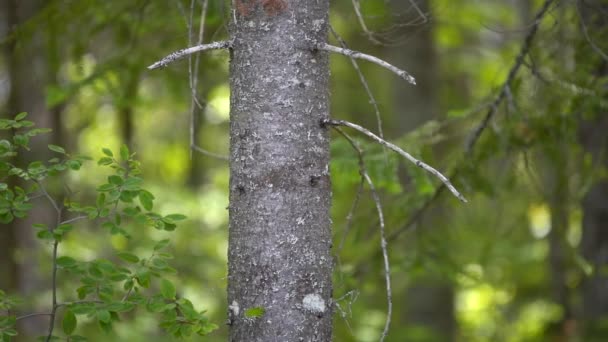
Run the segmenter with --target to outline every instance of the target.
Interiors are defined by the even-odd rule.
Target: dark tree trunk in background
[[[567,242],[566,237],[569,221],[569,210],[570,202],[569,185],[567,169],[567,159],[560,155],[556,147],[548,161],[547,169],[545,173],[546,184],[546,189],[551,189],[551,193],[547,194],[547,199],[550,209],[551,225],[551,229],[548,235],[549,249],[549,266],[551,278],[551,289],[553,298],[556,303],[560,304],[563,310],[563,314],[558,326],[559,330],[554,333],[560,336],[565,336],[569,334],[567,330],[567,325],[573,314],[571,303],[571,295],[570,290],[567,284],[567,272],[570,265],[568,255],[570,248]],[[559,152],[567,149],[563,146],[563,150],[559,148]]]
[[[583,214],[581,253],[584,257],[593,266],[594,272],[582,283],[582,300],[583,308],[582,312],[586,325],[588,335],[592,334],[599,337],[608,338],[608,328],[599,321],[608,319],[608,277],[604,271],[608,264],[608,181],[603,180],[593,185],[585,196],[582,204]],[[608,161],[605,154],[608,149],[608,116],[604,113],[600,113],[594,121],[583,123],[581,133],[584,149],[594,156],[594,160],[604,166],[608,168]],[[599,160],[600,156],[604,160]]]
[[[59,64],[57,44],[50,33],[54,29],[45,24],[45,18],[38,17],[37,27],[47,27],[48,32],[33,27],[29,21],[45,7],[46,1],[24,0],[3,0],[2,9],[6,16],[8,32],[14,34],[4,46],[10,89],[9,98],[2,116],[12,117],[20,112],[29,112],[28,120],[35,122],[38,127],[54,128],[54,132],[36,137],[30,143],[31,150],[17,161],[21,166],[35,160],[48,160],[50,155],[47,145],[51,143],[58,143],[61,105],[49,110],[46,106],[45,88],[50,82],[55,82]],[[54,223],[54,213],[48,203],[39,200],[26,218],[16,220],[0,228],[0,275],[0,287],[26,299],[24,311],[37,311],[27,299],[47,286],[39,280],[40,272],[39,267],[40,259],[39,250],[40,246],[33,235],[32,223]],[[27,334],[40,330],[49,318],[42,316],[18,322],[24,334],[19,336],[25,340],[34,339]]]
[[[543,167],[544,191],[545,201],[549,204],[551,229],[547,237],[549,246],[548,265],[550,276],[550,287],[552,298],[562,309],[562,315],[558,321],[554,322],[549,332],[553,339],[561,341],[568,341],[575,337],[576,332],[574,328],[573,292],[568,284],[568,271],[573,268],[572,259],[572,249],[567,240],[567,234],[570,221],[570,210],[572,203],[570,187],[571,168],[569,160],[572,157],[564,153],[569,147],[570,142],[562,140],[556,140],[551,145],[543,147],[539,152],[539,158],[542,162],[541,167]],[[560,21],[566,21],[568,16],[566,7],[560,7],[554,12]],[[566,26],[562,25],[558,30],[557,36],[567,38],[569,33]],[[565,54],[558,57],[558,63],[567,64],[568,58]],[[572,67],[571,72],[576,71]],[[557,131],[562,127],[556,127]]]
[[[120,124],[120,134],[122,142],[128,146],[132,152],[134,149],[135,128],[134,126],[134,112],[137,101],[137,97],[140,83],[140,70],[132,67],[127,73],[121,95],[117,101],[118,113]]]
[[[604,179],[593,184],[585,196],[582,203],[583,215],[582,230],[581,253],[584,257],[593,267],[593,273],[583,281],[581,288],[582,300],[582,314],[584,321],[584,332],[586,340],[593,341],[608,340],[608,327],[606,323],[608,319],[608,276],[606,272],[608,265],[608,182]],[[598,105],[596,113],[581,113],[587,117],[594,116],[589,120],[582,120],[580,130],[580,141],[586,152],[591,154],[594,166],[608,168],[608,162],[607,154],[608,148],[608,112]],[[608,30],[608,20],[604,15],[608,9],[608,4],[601,0],[591,0],[579,4],[582,16],[594,40],[599,38],[600,46],[606,46],[600,37],[605,37]],[[597,57],[599,61],[599,66],[596,73],[597,77],[606,77],[608,73],[608,62]],[[588,53],[593,53],[590,47]]]
[[[422,12],[426,14],[429,21],[424,24],[422,18],[418,18],[419,25],[415,25],[406,31],[402,45],[392,49],[392,60],[399,61],[397,65],[402,65],[417,78],[417,86],[407,84],[401,80],[397,80],[394,86],[395,92],[395,116],[392,120],[393,124],[387,133],[393,136],[399,136],[415,129],[429,120],[437,119],[439,114],[438,81],[439,65],[435,48],[432,27],[432,20],[428,0],[419,0],[415,2]],[[429,340],[453,341],[456,324],[454,313],[454,293],[453,286],[444,280],[432,275],[427,274],[413,280],[405,293],[403,318],[404,324],[424,327],[433,336],[423,340]],[[425,217],[423,226],[429,228],[446,226],[441,221],[441,208],[436,206]],[[412,21],[418,16],[411,8],[411,4],[407,1],[393,1],[393,7],[397,13],[409,13],[402,21]],[[401,175],[405,191],[410,191],[412,186],[407,176]]]
[[[319,122],[328,117],[329,105],[328,78],[328,57],[325,52],[311,50],[307,40],[326,41],[328,22],[328,1],[289,0],[257,1],[235,0],[236,6],[230,31],[233,42],[230,67],[231,118],[228,294],[230,341],[330,341],[332,334],[332,271],[330,215],[331,189],[329,173],[329,133]]]

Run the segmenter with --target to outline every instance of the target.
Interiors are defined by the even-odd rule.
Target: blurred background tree
[[[371,63],[358,63],[375,100],[371,100],[347,57],[332,56],[332,115],[378,130],[376,106],[386,138],[450,175],[470,201],[462,206],[427,175],[365,139],[360,139],[371,178],[379,189],[386,217],[392,275],[394,315],[388,341],[604,341],[608,339],[608,253],[607,112],[608,8],[604,0],[540,1],[512,0],[395,0],[387,1],[355,0],[332,3],[332,28],[354,49],[373,54],[411,72],[419,83],[412,87]],[[171,65],[161,72],[147,72],[145,67],[165,54],[196,42],[202,17],[205,43],[226,38],[231,2],[219,0],[129,1],[0,0],[0,113],[4,119],[26,110],[39,127],[51,127],[54,133],[34,142],[32,158],[45,158],[47,143],[61,144],[73,151],[99,158],[101,148],[128,144],[141,161],[148,188],[157,196],[159,211],[186,213],[190,219],[178,229],[171,247],[183,292],[217,323],[225,321],[228,169],[226,161],[190,149],[191,145],[221,155],[227,154],[229,102],[226,53],[204,53],[195,73],[195,57]],[[337,262],[333,293],[336,300],[335,341],[377,341],[386,320],[386,298],[376,210],[368,190],[357,196],[359,184],[357,158],[347,142],[336,134],[332,147],[334,242]],[[26,219],[0,229],[0,287],[24,297],[22,311],[43,310],[50,290],[44,280],[49,268],[50,246],[34,242],[31,223],[44,221],[49,211],[42,205]],[[135,243],[142,248],[163,237],[161,232],[135,229],[131,241],[118,237],[106,241],[91,227],[83,227],[85,233],[69,237],[64,247],[87,261],[106,255],[109,246],[129,249]],[[92,340],[167,341],[152,316],[138,312],[120,322],[109,336],[92,324],[78,328]],[[57,194],[68,192],[94,200],[94,187],[104,176],[95,166],[84,171],[50,187]],[[27,320],[21,328],[32,334],[42,322]],[[206,340],[225,340],[228,329],[221,328]],[[192,77],[199,79],[194,89],[198,104],[192,105]],[[355,198],[360,198],[351,220],[346,220]],[[481,124],[484,130],[477,141],[473,133]]]

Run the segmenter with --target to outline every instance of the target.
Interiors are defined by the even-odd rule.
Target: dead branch
[[[333,120],[329,119],[327,120],[323,120],[322,123],[334,126],[343,126],[352,128],[364,134],[384,146],[390,149],[404,157],[419,167],[439,178],[446,187],[460,200],[465,203],[467,202],[463,195],[457,190],[445,176],[435,169],[427,164],[415,158],[399,147],[383,139],[366,129],[356,124],[342,120]]]
[[[229,48],[231,45],[231,41],[220,41],[208,44],[203,44],[188,48],[182,49],[172,53],[160,60],[147,67],[151,70],[167,66],[169,64],[177,60],[185,57],[194,53],[203,51],[225,49]]]
[[[382,249],[385,279],[387,299],[387,316],[382,334],[380,338],[381,342],[385,340],[389,332],[392,314],[392,292],[390,272],[390,262],[388,256],[388,251],[386,237],[385,224],[382,206],[380,200],[380,198],[372,181],[368,174],[363,157],[363,152],[356,142],[347,134],[338,127],[332,127],[346,139],[357,153],[359,162],[359,171],[362,178],[366,181],[370,188],[371,194],[377,210],[380,228],[381,251]]]
[[[396,67],[389,63],[377,57],[356,51],[344,48],[337,47],[326,43],[316,44],[317,49],[335,53],[341,54],[345,56],[353,58],[366,60],[376,64],[394,73],[408,82],[414,85],[416,84],[415,78],[406,71]]]

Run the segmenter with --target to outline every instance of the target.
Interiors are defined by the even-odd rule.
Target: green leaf
[[[160,258],[154,258],[152,261],[153,266],[160,270],[162,270],[168,267],[168,263],[164,259]]]
[[[119,186],[123,184],[123,180],[120,176],[116,175],[112,175],[108,177],[108,182],[112,184],[117,185]]]
[[[98,164],[99,165],[109,165],[113,163],[113,159],[109,157],[103,157],[99,159]]]
[[[19,121],[25,118],[28,114],[27,112],[22,112],[18,114],[17,114],[14,119],[15,121]]]
[[[102,150],[103,154],[104,154],[109,157],[113,157],[114,156],[112,151],[110,149],[106,148],[102,148]]]
[[[139,262],[140,258],[135,255],[127,252],[119,252],[118,255],[119,258],[130,263],[135,263]]]
[[[100,322],[107,323],[109,323],[111,320],[111,315],[109,311],[105,310],[98,310],[97,313],[97,318],[98,318]]]
[[[64,315],[62,323],[62,327],[65,334],[69,336],[73,333],[77,325],[77,319],[75,315],[71,310],[67,310]]]
[[[82,162],[78,160],[68,160],[66,163],[71,170],[78,170],[81,168],[82,164]]]
[[[105,203],[106,197],[105,193],[99,193],[96,200],[96,204],[99,208],[103,207]],[[96,208],[94,208],[95,210],[96,212]]]
[[[265,313],[265,309],[262,307],[253,307],[245,310],[245,314],[244,312],[245,317],[250,318],[258,318],[264,315]]]
[[[70,309],[73,313],[81,315],[86,314],[91,314],[96,311],[95,310],[95,304],[93,303],[88,302],[84,302],[82,303],[78,303],[71,305],[70,304]],[[95,289],[90,289],[92,290],[88,292],[93,292],[94,290]],[[88,291],[84,290],[86,291],[81,291],[86,293]]]
[[[54,107],[66,101],[69,97],[70,93],[69,89],[66,89],[56,85],[52,85],[47,87],[46,88],[46,99],[45,99],[47,107],[50,108]]]
[[[187,218],[187,216],[180,214],[171,214],[166,216],[165,215],[164,219],[167,219],[173,222],[178,221],[179,221],[183,220]]]
[[[176,295],[176,291],[175,287],[172,282],[166,279],[162,279],[161,282],[161,292],[162,296],[166,299],[174,299]]]
[[[59,153],[64,154],[66,154],[65,150],[61,147],[56,145],[50,144],[48,146],[49,150]]]
[[[129,150],[127,146],[123,144],[120,148],[120,153],[121,159],[126,161],[127,160],[129,159]]]
[[[112,184],[103,184],[97,188],[97,191],[103,192],[104,191],[108,191],[112,190],[116,188],[116,185]]]
[[[154,196],[149,192],[145,190],[141,190],[139,193],[139,198],[140,202],[145,209],[149,211],[153,209],[153,204]]]
[[[53,240],[54,238],[53,234],[48,230],[41,230],[36,234],[37,238],[44,240]],[[11,218],[12,220],[12,216],[11,214]]]
[[[58,266],[65,268],[67,268],[75,266],[77,263],[77,262],[74,258],[67,256],[60,256],[62,257],[57,258],[56,262]]]
[[[139,189],[144,180],[138,177],[128,177],[124,182],[124,189],[130,191],[141,190]]]
[[[60,225],[53,231],[57,233],[63,234],[67,233],[73,229],[73,225],[69,224],[63,224],[61,225]]]
[[[160,250],[161,249],[167,246],[170,242],[170,240],[168,239],[164,239],[162,240],[157,242],[154,247],[154,251]]]

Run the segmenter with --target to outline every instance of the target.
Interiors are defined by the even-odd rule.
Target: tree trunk
[[[584,257],[593,267],[593,274],[584,280],[581,287],[582,303],[582,314],[584,321],[584,335],[591,341],[608,340],[608,328],[605,322],[608,317],[608,276],[605,271],[608,264],[608,181],[602,180],[593,184],[585,196],[582,203],[583,216],[582,229],[582,238],[580,247],[581,253]],[[605,155],[608,148],[608,117],[605,112],[600,109],[593,119],[582,123],[580,130],[581,143],[587,153],[591,154],[595,165],[608,167],[608,160]],[[602,67],[598,70],[598,75],[608,75],[608,65],[604,61]]]
[[[231,118],[228,293],[230,341],[330,341],[332,334],[332,271],[330,214],[331,188],[329,173],[329,137],[327,129],[320,125],[320,120],[328,118],[329,104],[328,79],[328,58],[325,52],[311,49],[310,41],[325,42],[327,38],[328,16],[328,1],[282,0],[235,0],[230,32],[233,40],[230,68]]]
[[[415,2],[421,11],[428,16],[429,22],[411,27],[404,31],[404,43],[391,50],[392,60],[398,60],[416,77],[417,86],[413,87],[398,79],[394,86],[395,108],[393,122],[387,133],[393,136],[399,136],[411,131],[430,120],[437,119],[440,109],[438,75],[439,65],[433,37],[433,30],[429,2],[425,0]],[[405,324],[425,329],[428,333],[418,339],[408,338],[418,341],[454,341],[456,322],[454,314],[454,292],[452,284],[429,272],[414,279],[405,292],[402,316]],[[424,227],[435,231],[446,226],[438,213],[446,208],[436,207],[424,217]],[[392,7],[395,13],[406,13],[412,6],[408,1],[395,1]],[[405,165],[400,164],[399,175],[405,189],[411,188],[411,180],[406,173]],[[402,21],[424,20],[416,13],[402,18]],[[425,228],[421,234],[426,233]]]
[[[55,39],[37,30],[32,30],[22,26],[43,10],[46,2],[38,0],[4,0],[1,5],[6,12],[10,40],[4,45],[10,83],[10,89],[6,112],[8,117],[12,117],[20,112],[29,112],[28,120],[35,122],[38,127],[51,127],[59,130],[61,105],[50,111],[46,106],[44,89],[51,82],[55,81],[58,66],[49,62],[50,56],[46,52],[54,54],[58,51],[48,48],[53,43],[47,39]],[[25,218],[16,220],[0,228],[0,275],[0,286],[9,293],[16,294],[26,299],[45,288],[45,283],[40,281],[39,249],[40,245],[33,234],[32,223],[54,223],[54,214],[47,202],[41,201],[34,204],[33,208]],[[31,151],[19,156],[18,164],[25,165],[34,160],[48,160],[50,153],[46,145],[56,142],[58,135],[55,131],[35,138],[30,143]],[[15,341],[32,340],[31,334],[40,331],[42,326],[46,325],[48,318],[41,316],[19,321],[20,329],[23,333]],[[20,308],[26,311],[37,311],[34,303],[28,301]],[[37,25],[47,27],[46,18],[40,17]],[[10,33],[16,34],[11,38]]]

